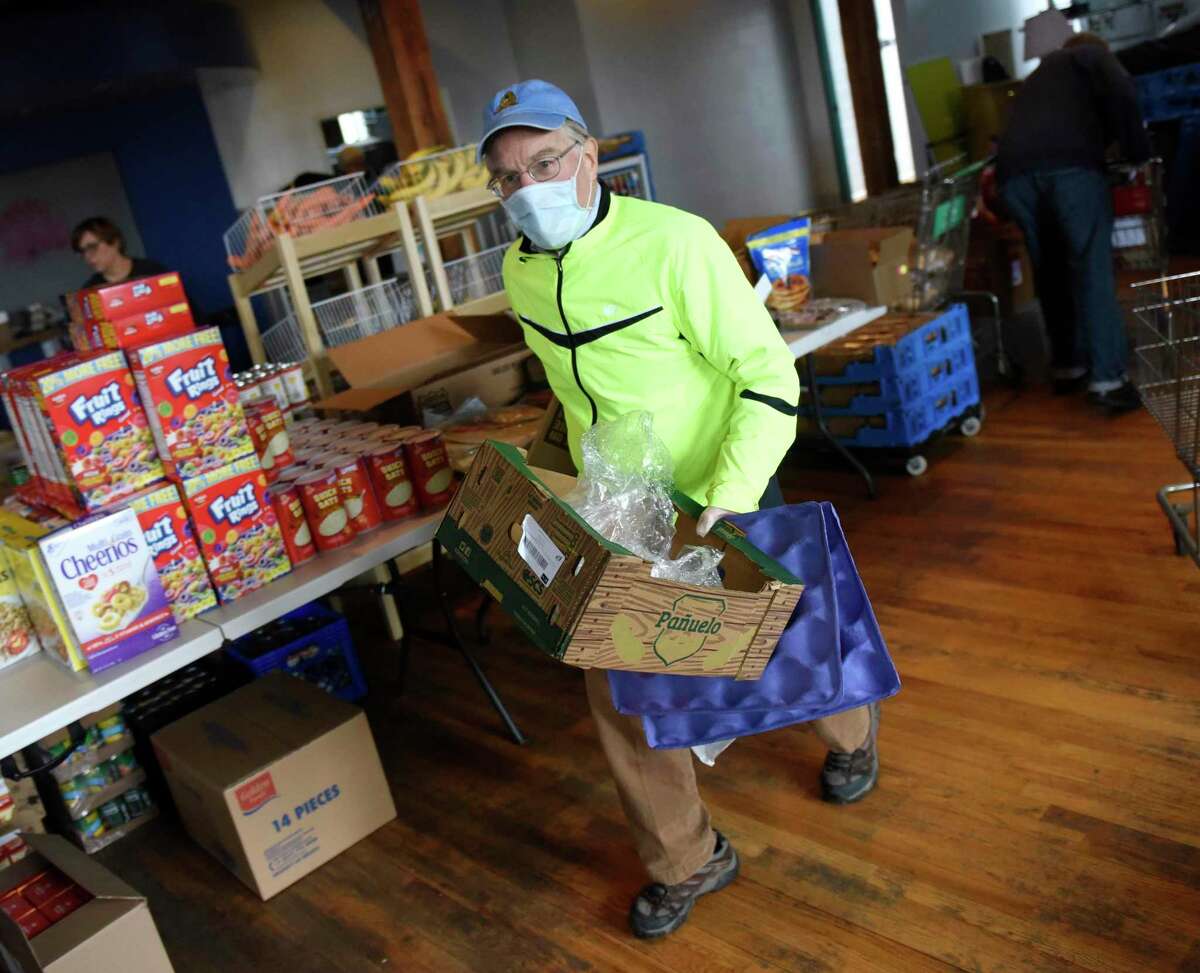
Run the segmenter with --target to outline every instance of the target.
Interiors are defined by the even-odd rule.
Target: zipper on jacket
[[[561,322],[568,336],[573,338],[573,333],[568,322],[563,303],[562,296],[564,274],[562,264],[562,255],[558,254],[555,258],[557,273],[556,299]],[[573,345],[570,350],[572,370],[578,387],[590,404],[592,415],[591,424],[595,425],[598,419],[598,410],[595,402],[582,383],[578,366],[577,350]]]

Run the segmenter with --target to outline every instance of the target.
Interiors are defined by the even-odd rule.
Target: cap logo
[[[510,90],[505,92],[498,102],[496,111],[502,111],[517,105],[518,101],[517,97],[514,91]]]

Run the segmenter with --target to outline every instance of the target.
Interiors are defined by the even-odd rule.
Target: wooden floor
[[[957,444],[920,480],[888,476],[878,502],[865,501],[858,481],[836,469],[794,470],[784,480],[790,499],[833,498],[905,685],[883,711],[880,788],[859,806],[835,809],[816,799],[821,749],[813,736],[794,728],[740,741],[701,780],[717,822],[744,857],[740,881],[698,905],[689,923],[669,941],[643,945],[626,932],[626,909],[642,878],[586,712],[580,673],[544,659],[505,628],[481,656],[532,742],[524,750],[509,743],[461,660],[443,650],[416,646],[406,695],[396,700],[389,648],[378,642],[364,649],[373,686],[368,710],[399,807],[399,819],[265,905],[165,821],[105,853],[106,862],[146,894],[178,971],[532,970],[709,971],[1200,971],[1200,569],[1174,555],[1153,492],[1183,476],[1164,437],[1144,413],[1106,420],[1079,402],[1030,391],[992,395],[983,434]]]

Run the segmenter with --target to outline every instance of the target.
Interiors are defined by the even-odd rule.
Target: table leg
[[[457,649],[467,662],[484,692],[504,723],[507,730],[516,743],[522,745],[528,742],[515,723],[502,700],[478,662],[462,640],[453,617],[453,611],[447,599],[442,576],[443,557],[440,545],[435,539],[432,550],[432,570],[436,596],[445,624],[445,633],[433,632],[404,623],[405,635],[402,645],[402,666],[406,672],[408,653],[408,640],[412,637],[418,637]],[[393,586],[398,592],[406,587],[393,561],[388,561]]]
[[[814,419],[820,433],[830,446],[844,458],[848,464],[860,474],[866,483],[869,498],[875,499],[877,495],[872,475],[858,459],[835,438],[827,426],[821,411],[819,395],[817,389],[815,370],[811,354],[804,357],[808,390]]]

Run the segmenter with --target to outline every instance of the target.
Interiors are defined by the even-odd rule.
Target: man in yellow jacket
[[[553,85],[532,79],[499,91],[485,110],[480,152],[492,176],[490,187],[522,234],[505,255],[504,283],[529,345],[544,365],[550,385],[563,405],[573,460],[580,465],[580,437],[592,424],[643,409],[653,415],[654,429],[673,455],[676,487],[705,506],[698,528],[702,537],[724,515],[783,503],[774,474],[795,437],[799,384],[794,360],[728,247],[704,219],[664,205],[613,195],[597,179],[598,149],[572,99]],[[728,840],[713,829],[698,790],[690,751],[649,749],[639,720],[615,712],[603,671],[587,670],[588,699],[639,854],[652,880],[635,898],[629,918],[635,935],[664,936],[683,924],[698,896],[723,888],[736,877],[740,860]],[[839,804],[858,800],[873,788],[878,774],[877,709],[864,707],[812,724],[831,749],[822,772],[822,796]]]

